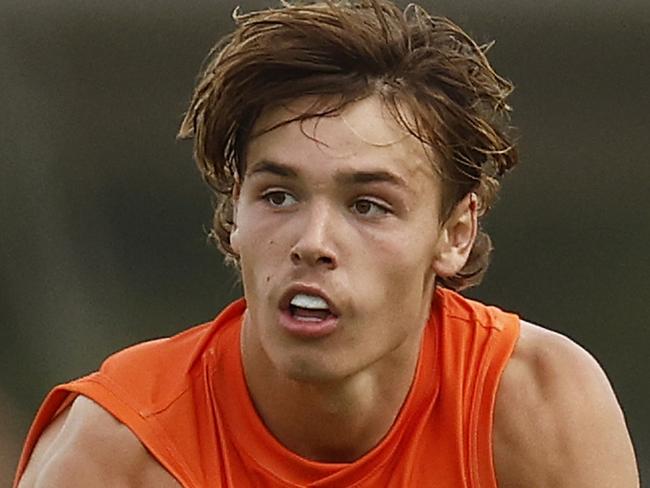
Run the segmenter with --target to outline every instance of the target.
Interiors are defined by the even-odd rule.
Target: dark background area
[[[245,10],[277,3],[257,1],[87,1],[0,0],[0,423],[0,485],[8,485],[30,419],[46,392],[55,384],[93,371],[109,353],[144,339],[172,334],[211,317],[239,292],[233,275],[224,270],[219,254],[205,242],[211,213],[210,197],[191,161],[191,144],[175,142],[175,134],[201,62],[215,39],[231,28],[230,11],[238,4]],[[499,72],[515,82],[513,123],[520,128],[522,164],[506,181],[500,201],[486,222],[497,247],[486,282],[470,294],[572,337],[595,355],[608,373],[627,416],[645,481],[650,480],[649,376],[650,258],[650,160],[648,156],[650,125],[650,3],[644,0],[619,2],[502,0],[480,2],[443,0],[422,2],[431,12],[452,17],[480,41],[497,40],[490,57]]]

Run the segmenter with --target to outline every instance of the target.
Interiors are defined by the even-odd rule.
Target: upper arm
[[[638,472],[631,442],[622,412],[609,382],[602,369],[588,353],[565,337],[530,324],[523,323],[521,336],[512,358],[504,372],[497,395],[494,417],[494,456],[497,479],[501,488],[529,486],[544,487],[603,487],[630,488],[639,486]]]
[[[170,475],[155,461],[133,433],[104,409],[86,397],[80,396],[51,423],[38,440],[24,473],[18,485],[19,488],[113,486],[178,486]]]

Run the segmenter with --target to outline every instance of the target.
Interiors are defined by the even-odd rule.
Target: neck
[[[360,371],[339,380],[324,382],[307,382],[291,379],[274,368],[264,353],[248,343],[245,330],[242,339],[242,352],[244,371],[248,388],[257,411],[266,426],[286,448],[305,458],[323,462],[350,462],[362,456],[376,446],[389,431],[406,399],[415,374],[422,335],[402,344],[387,357]]]

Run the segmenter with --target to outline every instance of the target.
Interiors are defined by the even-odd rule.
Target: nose
[[[308,212],[304,213],[304,221],[297,229],[299,233],[295,243],[290,252],[290,257],[293,264],[298,266],[303,265],[313,267],[322,267],[326,269],[334,269],[338,266],[335,244],[334,228],[336,227],[334,211],[325,204],[318,204],[314,203]]]

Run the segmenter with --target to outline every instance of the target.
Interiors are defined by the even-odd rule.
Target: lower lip
[[[327,336],[333,333],[336,329],[338,325],[338,319],[334,316],[330,316],[324,320],[312,321],[308,321],[296,319],[288,310],[283,310],[280,314],[279,322],[281,327],[290,334],[296,336],[304,338],[319,338]]]

